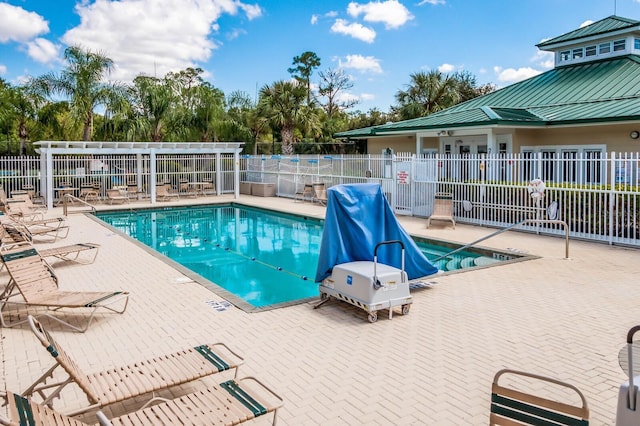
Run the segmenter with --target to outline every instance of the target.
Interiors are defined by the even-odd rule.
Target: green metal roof
[[[565,34],[537,44],[536,46],[542,50],[554,44],[567,42],[589,37],[598,36],[608,33],[632,28],[640,26],[640,21],[638,21],[613,15],[581,28],[577,29]]]
[[[337,137],[371,136],[380,135],[391,132],[492,125],[523,126],[549,126],[572,123],[605,122],[640,119],[640,57],[633,54],[609,59],[556,68],[528,79],[425,117],[378,126],[338,133]]]

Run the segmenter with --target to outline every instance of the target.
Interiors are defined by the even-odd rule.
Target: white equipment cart
[[[330,276],[326,278],[320,283],[319,287],[321,302],[314,307],[318,308],[332,297],[363,309],[368,313],[368,319],[372,324],[378,320],[378,311],[382,309],[389,309],[389,319],[392,318],[394,307],[400,306],[403,315],[408,315],[412,298],[409,292],[409,283],[404,267],[404,244],[398,240],[380,242],[375,246],[373,262],[369,261],[356,261],[335,265]],[[396,244],[400,245],[402,252],[402,262],[401,269],[388,265],[377,263],[377,250],[381,245]]]

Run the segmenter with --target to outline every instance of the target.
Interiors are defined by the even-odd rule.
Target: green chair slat
[[[28,249],[23,251],[3,254],[1,259],[5,262],[30,257],[38,254],[36,250],[37,249]]]
[[[106,300],[116,295],[122,294],[124,292],[120,291],[115,291],[110,294],[103,296],[105,297],[99,298],[97,299],[87,303],[83,306],[87,307],[93,307],[98,304],[104,300]]]
[[[230,380],[219,384],[253,413],[255,417],[265,414],[269,411],[241,388],[235,380]]]
[[[35,422],[31,408],[28,399],[14,393],[14,399],[20,420],[19,425],[22,426],[35,426]]]
[[[231,366],[228,364],[221,358],[216,354],[206,345],[201,345],[193,348],[202,355],[206,359],[213,364],[217,368],[219,372],[229,370]]]
[[[560,425],[575,426],[587,426],[589,421],[573,417],[511,399],[496,394],[492,394],[491,412],[512,419],[518,420],[532,425],[541,426],[556,426]]]

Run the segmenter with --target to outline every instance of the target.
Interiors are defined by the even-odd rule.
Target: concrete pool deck
[[[41,248],[80,242],[93,242],[102,245],[95,263],[88,265],[53,263],[62,289],[77,290],[122,289],[132,293],[126,313],[97,315],[90,329],[84,334],[70,332],[45,319],[43,323],[85,371],[96,371],[203,343],[223,341],[246,358],[239,376],[254,375],[273,387],[286,400],[278,419],[280,425],[483,425],[488,423],[491,383],[494,373],[506,367],[554,377],[577,386],[587,396],[593,425],[614,425],[618,388],[626,377],[618,365],[618,353],[625,344],[627,330],[640,323],[638,311],[640,260],[639,250],[571,240],[569,260],[564,257],[564,239],[509,231],[483,242],[481,246],[537,254],[538,259],[431,278],[437,285],[413,292],[414,299],[409,316],[396,315],[389,321],[383,312],[375,324],[368,323],[365,312],[335,300],[315,310],[312,303],[248,314],[234,307],[218,311],[211,305],[224,299],[196,283],[184,279],[184,274],[142,248],[80,213],[68,216],[71,232],[65,240],[36,246]],[[22,391],[53,364],[50,357],[25,325],[10,329],[0,328],[3,378],[7,390]],[[282,198],[232,197],[222,196],[158,203],[161,207],[184,203],[237,202],[322,218],[325,207]],[[410,234],[468,243],[491,233],[493,229],[457,224],[455,230],[443,222],[436,222],[427,230],[423,218],[399,217]],[[71,410],[87,403],[80,389],[70,385],[53,405],[62,410]],[[221,380],[217,376],[179,388],[177,395]],[[115,414],[132,406],[115,405],[106,414]],[[251,424],[270,424],[270,415]],[[1,271],[0,280],[8,280],[7,271]],[[134,203],[117,208],[135,208]],[[50,215],[62,213],[58,207]]]

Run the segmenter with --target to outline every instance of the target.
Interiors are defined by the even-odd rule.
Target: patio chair
[[[455,220],[453,216],[453,194],[443,192],[439,192],[435,194],[433,213],[432,213],[427,220],[427,228],[430,227],[432,220],[437,220],[450,221],[455,229]]]
[[[213,179],[211,178],[203,178],[202,181],[203,182],[202,189],[203,195],[210,194],[214,195],[216,194],[216,190],[214,186]]]
[[[529,373],[507,369],[502,369],[494,377],[492,388],[490,419],[489,425],[566,425],[585,426],[589,424],[589,409],[584,395],[573,385],[551,378]],[[579,404],[557,401],[560,397],[552,399],[542,396],[543,385],[553,385],[553,395],[566,395],[568,401],[574,392],[582,403]],[[506,375],[511,376],[511,380],[517,380],[519,386],[505,386],[498,383],[501,378]],[[535,394],[518,390],[528,386],[536,390]]]
[[[253,376],[237,380],[231,380],[198,392],[191,393],[175,399],[155,398],[150,402],[156,405],[147,404],[142,408],[134,412],[110,419],[101,411],[96,411],[96,416],[101,426],[127,425],[132,426],[145,426],[151,424],[168,424],[172,425],[189,424],[197,424],[236,425],[268,413],[274,412],[272,424],[276,423],[277,411],[283,404],[283,399]],[[36,403],[32,399],[10,392],[3,392],[8,408],[9,418],[0,417],[0,425],[16,425],[25,419],[33,419],[33,423],[27,424],[44,425],[86,426],[86,424],[44,405]],[[261,391],[241,387],[242,383],[249,380],[258,383]]]
[[[123,193],[120,189],[112,189],[107,189],[106,193],[109,204],[118,203],[128,203],[129,199],[127,195]]]
[[[312,201],[317,202],[323,205],[326,205],[327,201],[327,197],[325,184],[323,183],[314,183],[313,186],[313,197]]]
[[[38,243],[52,243],[60,239],[64,239],[68,236],[69,228],[64,217],[54,217],[29,221],[5,221],[1,224],[4,229],[4,232],[16,242],[24,241],[25,237],[31,242]]]
[[[191,184],[188,180],[184,179],[180,179],[179,181],[179,185],[178,190],[180,195],[184,195],[188,197],[194,197],[194,199],[197,195],[196,187],[191,185]]]
[[[95,261],[100,245],[93,243],[76,243],[68,245],[38,250],[38,252],[43,258],[54,257],[64,261],[85,264],[89,264]],[[16,246],[22,244],[33,244],[33,236],[26,227],[8,223],[0,225],[0,244],[4,247],[11,245]],[[81,253],[88,253],[88,257],[82,256],[81,258]],[[3,264],[0,270],[4,268]]]
[[[47,308],[46,312],[39,314],[39,317],[47,317],[78,332],[86,332],[99,308],[121,314],[127,309],[129,293],[124,291],[61,291],[58,287],[58,279],[52,268],[37,251],[33,246],[18,246],[7,246],[0,248],[0,257],[9,273],[10,279],[4,290],[0,295],[0,324],[4,327],[13,327],[27,321],[26,319],[18,320],[11,323],[4,317],[12,315],[6,309],[10,304],[29,309]],[[51,313],[56,313],[62,310],[86,313],[87,309],[88,319],[85,325],[81,327],[72,324]],[[117,303],[123,303],[123,307],[117,308],[112,306]]]
[[[12,198],[7,198],[3,190],[0,194],[0,204],[2,204],[3,212],[8,216],[16,220],[33,220],[42,219],[47,211],[46,207],[33,203],[33,202],[27,191],[21,191],[16,193],[12,193]]]
[[[209,376],[234,369],[234,379],[236,378],[238,367],[244,363],[244,359],[223,343],[204,344],[180,350],[170,354],[161,355],[122,366],[113,367],[102,371],[91,373],[84,373],[69,354],[54,339],[52,335],[43,328],[41,323],[29,315],[28,320],[32,331],[55,362],[47,371],[21,394],[27,397],[37,396],[42,399],[41,404],[51,406],[53,401],[67,385],[75,383],[85,395],[88,401],[88,405],[66,414],[75,415],[158,391],[167,390]],[[54,372],[60,366],[65,379],[56,373],[56,383],[52,383]]]
[[[158,185],[156,188],[156,199],[159,201],[167,201],[173,198],[179,198],[179,193],[171,192],[170,191],[170,186],[168,185]]]
[[[87,202],[92,201],[96,202],[100,201],[100,188],[92,183],[82,183],[80,189],[79,198]]]
[[[313,189],[313,185],[311,184],[304,184],[303,188],[295,193],[294,196],[294,202],[298,200],[302,200],[303,202],[307,200],[312,200],[314,195]]]

